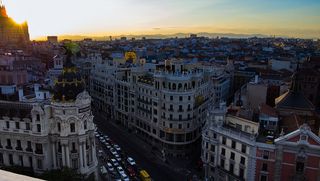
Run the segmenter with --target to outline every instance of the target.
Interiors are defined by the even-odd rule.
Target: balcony
[[[35,150],[35,153],[38,154],[43,154],[43,150]]]
[[[77,153],[77,150],[75,149],[70,151],[72,152],[70,153]]]
[[[29,152],[33,152],[33,149],[29,147],[25,149],[27,150],[25,151]]]
[[[17,147],[14,149],[21,151],[23,150],[21,146]]]
[[[10,145],[5,147],[7,149],[12,149],[12,146]]]

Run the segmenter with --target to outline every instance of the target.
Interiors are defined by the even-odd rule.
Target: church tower
[[[30,41],[27,22],[22,23],[20,24],[16,23],[13,19],[9,17],[7,13],[6,8],[2,1],[0,0],[0,48],[18,49],[25,48],[29,42]]]

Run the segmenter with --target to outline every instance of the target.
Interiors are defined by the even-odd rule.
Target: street
[[[129,133],[123,129],[119,128],[115,123],[108,120],[108,119],[98,115],[95,115],[95,122],[99,130],[105,133],[115,142],[120,145],[121,148],[129,155],[134,158],[139,166],[146,170],[151,176],[154,181],[182,181],[187,180],[187,175],[190,172],[182,170],[178,168],[173,168],[166,164],[160,159],[151,152],[151,146],[147,144],[141,140],[133,133]]]

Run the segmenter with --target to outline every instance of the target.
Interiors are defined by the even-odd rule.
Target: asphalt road
[[[151,146],[142,141],[133,134],[135,133],[129,133],[123,129],[119,128],[114,123],[109,121],[108,119],[98,115],[95,115],[95,122],[97,125],[98,129],[105,133],[116,143],[130,156],[134,159],[141,168],[146,170],[151,176],[154,181],[185,181],[187,177],[186,174],[188,173],[182,173],[163,163],[158,157],[151,153]]]

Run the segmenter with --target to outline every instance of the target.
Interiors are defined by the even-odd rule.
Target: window
[[[173,96],[170,96],[170,100],[172,101],[173,100]]]
[[[16,150],[22,150],[21,143],[20,139],[19,141],[18,139],[17,142]]]
[[[239,176],[240,178],[244,178],[244,169],[243,168],[239,168]]]
[[[84,129],[87,129],[87,121],[85,119],[84,124]]]
[[[210,148],[213,153],[215,150],[215,145],[211,145],[211,146]]]
[[[225,156],[225,149],[223,147],[221,150],[221,155]]]
[[[7,149],[12,149],[11,142],[11,140],[9,139],[7,139]]]
[[[267,176],[265,175],[261,175],[260,177],[260,181],[267,181]]]
[[[6,121],[6,128],[9,129],[10,127],[10,122],[8,121]]]
[[[263,159],[269,159],[269,151],[265,150],[263,152]]]
[[[30,123],[26,123],[26,130],[31,130]]]
[[[214,154],[212,154],[211,153],[211,155],[210,159],[213,164],[215,159]]]
[[[37,159],[37,168],[39,169],[43,169],[42,159],[41,161],[41,159]]]
[[[32,148],[31,141],[27,141],[27,146],[26,151],[32,152]]]
[[[230,157],[231,160],[235,160],[235,153],[233,152],[231,152]]]
[[[179,101],[183,101],[183,97],[181,96],[179,96]]]
[[[36,148],[35,153],[38,154],[43,154],[42,144],[35,143],[37,144],[35,144]]]
[[[70,132],[73,132],[71,133],[75,132],[75,123],[70,123]]]
[[[245,165],[245,157],[243,157],[241,156],[240,164]]]
[[[72,159],[72,168],[74,169],[78,169],[78,159],[76,158],[77,159]]]
[[[157,109],[154,109],[153,113],[155,114],[153,115],[157,115]]]
[[[40,121],[40,115],[38,113],[36,116],[36,121]]]
[[[296,167],[296,172],[299,173],[303,173],[304,169],[304,162],[298,161],[297,160]]]
[[[222,137],[222,144],[225,145],[226,145],[226,138],[224,137]]]
[[[191,96],[188,96],[188,100],[191,100]]]
[[[72,142],[72,148],[71,152],[74,153],[76,153],[77,152],[75,142]]]
[[[182,125],[180,123],[178,126],[179,129],[182,129]]]
[[[39,124],[37,124],[37,132],[41,132],[41,125]]]
[[[3,165],[4,163],[3,155],[4,154],[0,153],[0,165]]]
[[[266,171],[268,171],[268,167],[267,163],[263,163],[262,166],[262,171],[268,172]]]
[[[244,145],[242,144],[241,152],[244,153],[246,153],[246,145]]]
[[[20,123],[19,122],[15,122],[16,128],[16,129],[20,129]]]
[[[172,123],[171,124],[170,122],[169,127],[172,128]]]
[[[225,160],[224,159],[220,159],[220,165],[223,169],[225,165]]]
[[[232,173],[234,173],[234,165],[235,164],[231,163],[229,165],[229,171]]]
[[[21,166],[23,167],[24,165],[23,160],[23,156],[21,155],[19,155],[19,159],[20,165]]]
[[[15,164],[13,162],[13,155],[11,154],[9,154],[9,164],[11,165]]]
[[[236,147],[236,142],[232,140],[232,145],[231,146],[234,150]]]
[[[58,128],[58,132],[62,131],[61,130],[61,123],[59,121],[57,125],[59,126],[57,126]]]

